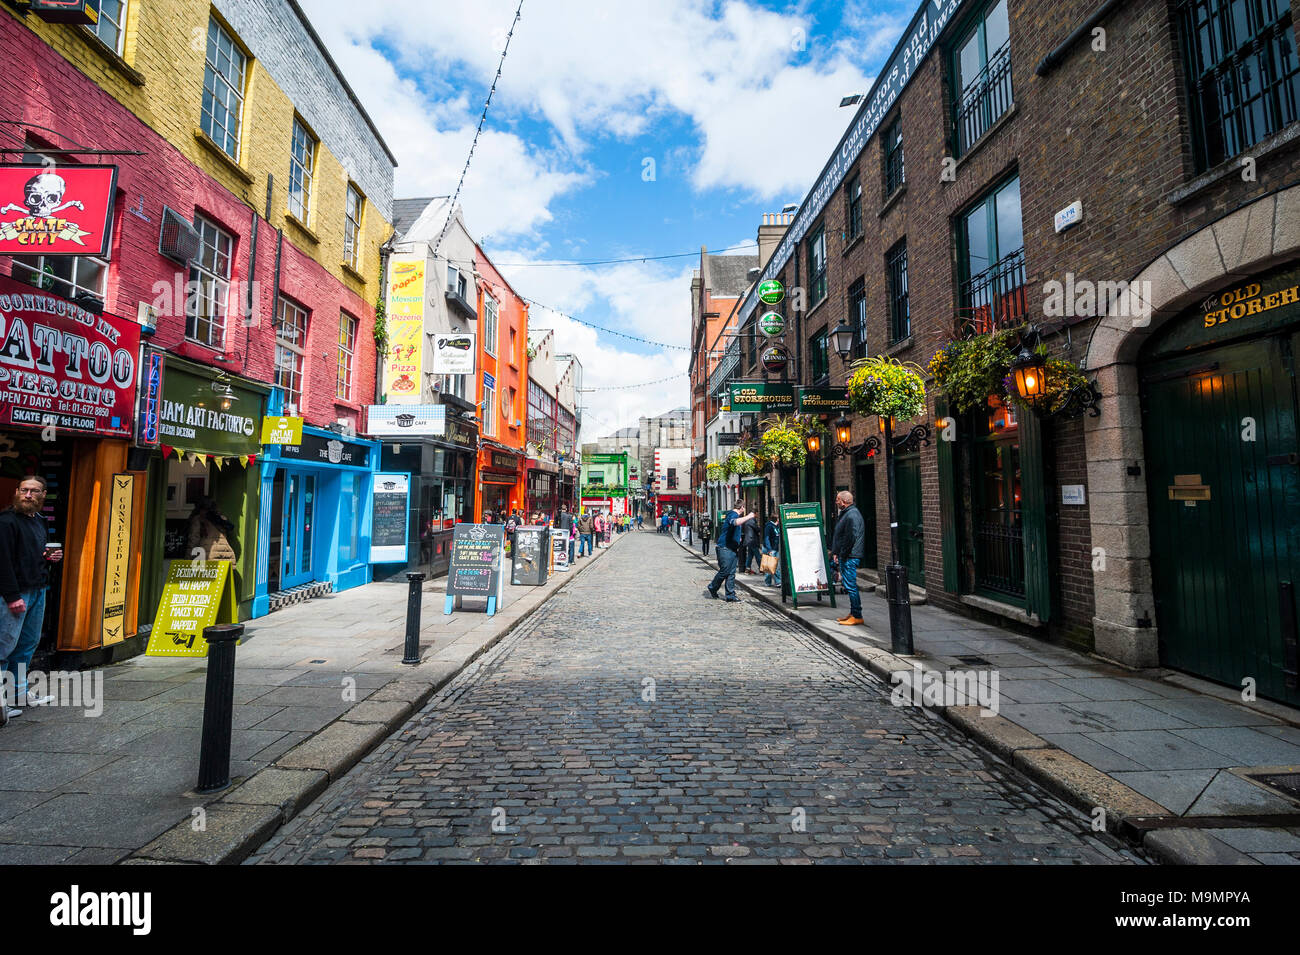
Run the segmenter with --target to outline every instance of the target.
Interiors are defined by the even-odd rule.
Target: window
[[[510,328],[510,346],[509,359],[511,363],[517,364],[517,334],[515,328]]]
[[[907,246],[905,238],[891,248],[886,256],[886,268],[890,309],[890,344],[904,340],[911,335],[907,267]]]
[[[468,302],[468,287],[466,274],[455,266],[448,264],[448,279],[447,290],[456,294],[462,299]]]
[[[353,360],[356,348],[356,341],[359,322],[357,318],[341,311],[339,338],[336,397],[345,400],[352,400],[353,388]]]
[[[1300,96],[1300,63],[1297,58],[1290,6],[1285,0],[1180,0],[1179,12],[1186,67],[1194,155],[1198,171],[1208,169],[1247,149],[1297,119]]]
[[[317,142],[300,121],[295,117],[293,124],[291,147],[291,159],[289,175],[289,210],[302,224],[308,224],[313,173]]]
[[[822,301],[827,295],[827,274],[826,243],[824,226],[819,226],[807,244],[809,308],[813,307]]]
[[[674,490],[678,488],[677,468],[668,467],[667,470],[667,490]]]
[[[484,349],[487,354],[495,357],[497,353],[498,319],[498,306],[495,300],[490,296],[484,296]]]
[[[344,242],[343,260],[345,264],[355,270],[359,268],[359,252],[360,236],[364,199],[362,194],[349,182],[346,196]]]
[[[814,383],[821,381],[829,376],[828,330],[824,327],[810,339],[811,377]]]
[[[243,99],[245,86],[246,58],[233,39],[217,22],[215,18],[210,18],[208,30],[203,102],[202,101],[201,129],[224,151],[233,159],[238,160]]]
[[[952,71],[955,99],[953,110],[957,155],[963,155],[1011,105],[1013,100],[1009,34],[1006,0],[998,0],[987,8],[975,24],[956,46],[953,58]]]
[[[848,182],[846,193],[848,206],[847,211],[848,234],[851,241],[862,234],[862,191],[860,177],[855,174]]]
[[[86,27],[93,33],[107,46],[120,56],[123,52],[123,45],[125,30],[127,0],[100,0],[99,18],[96,24]]]
[[[483,424],[483,434],[490,437],[496,435],[496,396],[495,387],[488,385],[486,378],[484,383]]]
[[[308,311],[282,294],[279,303],[276,327],[276,358],[274,383],[285,391],[285,401],[298,409],[302,405],[302,371],[305,352],[308,320]]]
[[[233,237],[201,216],[196,216],[195,227],[200,236],[200,254],[192,265],[190,273],[191,284],[187,304],[187,319],[186,338],[220,351],[224,346],[224,340],[232,263]]]
[[[901,118],[897,118],[886,130],[884,141],[885,169],[885,197],[891,196],[905,183],[904,155],[903,151]]]
[[[868,356],[864,278],[860,278],[849,287],[848,294],[848,322],[855,332],[853,354],[853,358],[863,358]]]
[[[987,332],[1020,324],[1027,316],[1026,278],[1021,221],[1019,181],[1017,177],[995,189],[977,203],[960,218],[958,234],[960,282],[961,331]]]

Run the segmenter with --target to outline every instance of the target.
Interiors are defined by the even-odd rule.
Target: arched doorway
[[[1300,289],[1300,186],[1264,197],[1188,237],[1153,261],[1134,281],[1146,312],[1109,315],[1101,320],[1090,345],[1087,363],[1102,391],[1101,417],[1086,419],[1095,603],[1094,634],[1097,653],[1132,666],[1168,665],[1235,686],[1254,679],[1260,694],[1295,704],[1295,585],[1300,585],[1297,468],[1284,456],[1297,451],[1294,366],[1285,355],[1295,350],[1300,308],[1287,289]]]

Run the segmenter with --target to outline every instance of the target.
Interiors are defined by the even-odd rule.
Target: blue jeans
[[[716,548],[718,559],[719,568],[708,588],[715,593],[725,581],[725,596],[730,597],[735,597],[735,578],[738,562],[738,556],[735,550],[718,544]]]
[[[568,545],[568,560],[571,565],[574,561],[576,541],[574,537],[571,533]]]
[[[3,619],[0,623],[0,653],[4,656],[0,667],[13,675],[15,690],[15,700],[26,696],[27,684],[27,670],[41,636],[47,588],[43,588],[19,594],[27,606],[22,614],[14,615],[7,606],[0,606]],[[5,701],[12,704],[14,700]]]
[[[579,534],[579,541],[578,556],[585,556],[593,552],[592,534],[588,533]]]
[[[850,602],[850,612],[852,616],[862,617],[862,609],[857,577],[857,572],[860,561],[857,557],[841,561],[841,578]]]

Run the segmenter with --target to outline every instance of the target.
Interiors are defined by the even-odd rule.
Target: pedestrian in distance
[[[706,596],[718,600],[718,590],[725,582],[725,601],[736,602],[740,599],[735,595],[735,579],[738,557],[737,552],[740,547],[745,525],[752,522],[755,518],[754,512],[747,512],[744,498],[737,498],[732,509],[728,511],[719,530],[716,548],[718,556],[719,568],[712,581],[706,589]]]
[[[48,696],[31,697],[28,693],[27,670],[41,637],[50,565],[63,559],[62,546],[49,542],[47,521],[41,515],[47,491],[46,481],[38,476],[28,476],[21,481],[15,491],[12,506],[0,513],[0,592],[7,607],[0,612],[0,667],[11,675],[15,694],[12,708],[0,692],[0,725],[7,723],[10,717],[21,715],[22,708],[47,704],[53,699]],[[0,679],[0,690],[8,682]]]
[[[757,572],[750,565],[760,562],[761,534],[757,520],[753,520],[744,525],[743,534],[743,545],[739,560],[740,566],[745,574],[753,575]]]
[[[699,531],[702,542],[702,552],[704,556],[708,556],[709,547],[709,543],[712,536],[713,529],[711,517],[706,514],[700,518],[699,527]]]
[[[838,619],[838,624],[847,626],[864,624],[857,573],[865,542],[865,522],[854,502],[853,495],[847,491],[839,491],[836,501],[839,516],[832,540],[832,560],[838,567],[851,606],[846,617]]]
[[[560,530],[567,532],[568,538],[568,561],[571,566],[574,562],[575,550],[575,523],[574,518],[566,505],[560,509],[557,525]]]
[[[579,547],[577,556],[581,558],[590,555],[593,551],[594,520],[590,511],[584,509],[578,518],[577,525],[579,536]]]
[[[763,534],[762,551],[763,555],[773,558],[776,563],[776,571],[765,573],[764,580],[766,585],[780,587],[782,582],[779,568],[780,538],[779,528],[775,515],[769,515]]]

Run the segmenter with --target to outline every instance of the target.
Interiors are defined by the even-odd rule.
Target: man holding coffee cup
[[[7,700],[0,701],[0,726],[10,717],[22,714],[21,706],[37,706],[51,701],[51,697],[29,697],[27,693],[27,669],[41,637],[48,579],[48,564],[63,560],[61,544],[49,542],[46,520],[40,514],[46,496],[46,481],[38,476],[28,476],[20,482],[15,492],[12,507],[0,513],[0,595],[7,607],[0,609],[0,665],[12,676],[15,689],[15,707],[11,708]]]

